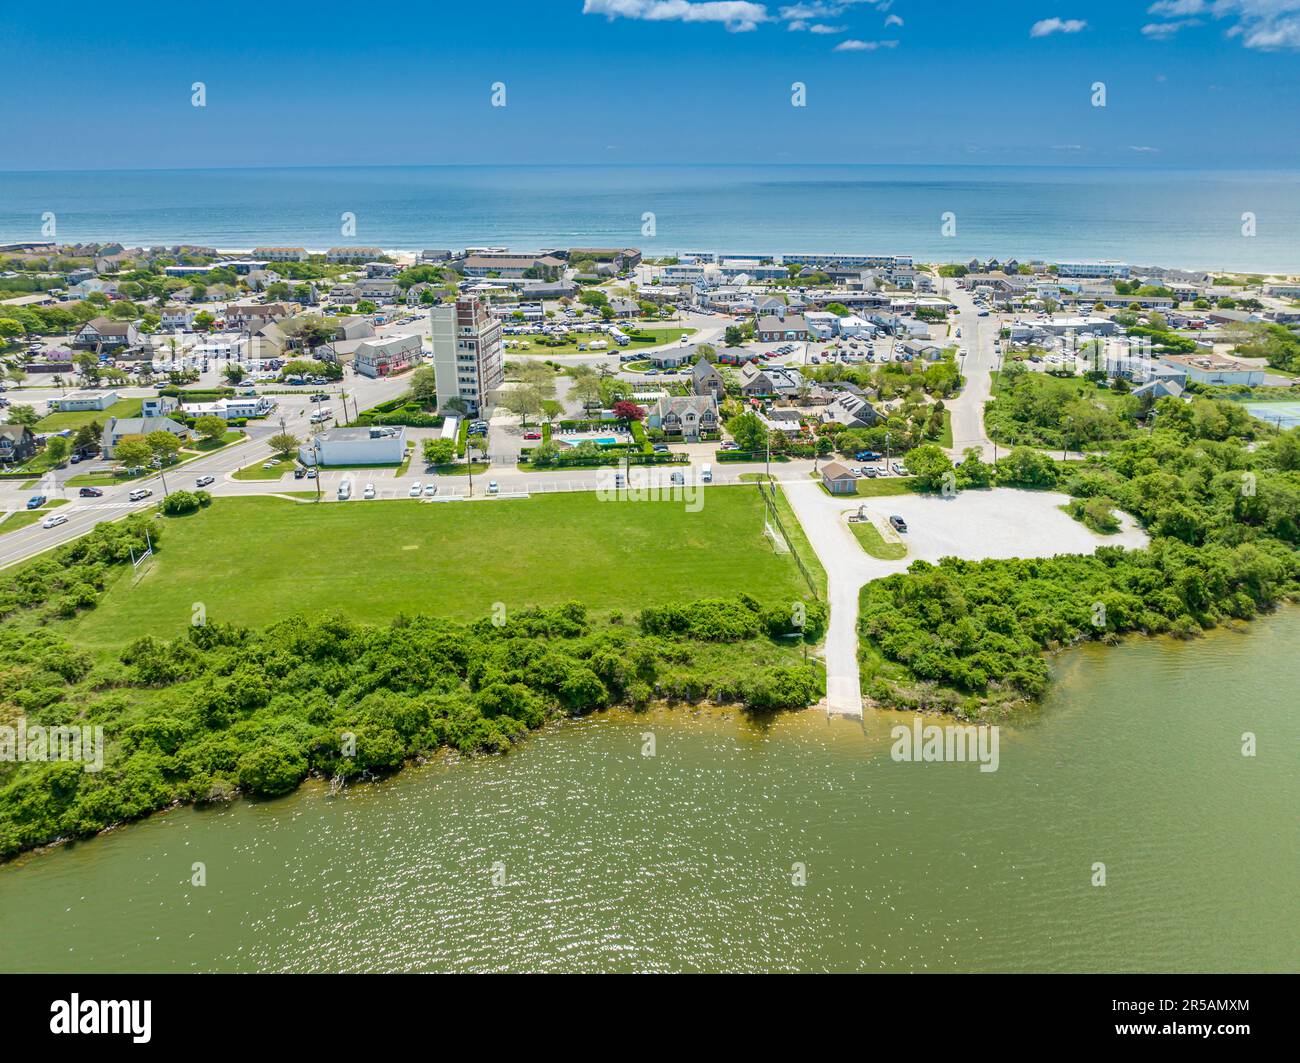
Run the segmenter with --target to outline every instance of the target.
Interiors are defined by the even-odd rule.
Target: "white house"
[[[399,465],[404,458],[406,446],[406,431],[404,427],[373,427],[336,428],[320,433],[299,449],[299,457],[302,464],[327,467],[365,465]]]
[[[117,393],[112,391],[79,391],[59,398],[53,399],[50,405],[60,412],[70,412],[103,411],[118,401]]]

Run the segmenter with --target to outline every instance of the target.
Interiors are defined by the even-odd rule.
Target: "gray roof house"
[[[807,325],[803,317],[798,315],[790,315],[785,317],[767,316],[759,318],[755,328],[756,338],[761,342],[803,341],[808,339]]]
[[[648,427],[660,429],[671,436],[679,434],[687,441],[697,440],[702,432],[716,432],[720,427],[716,400],[710,395],[693,395],[689,396],[662,396],[649,411],[647,421]]]
[[[147,435],[152,432],[160,430],[168,431],[183,441],[190,439],[190,429],[168,417],[141,418],[110,418],[104,430],[102,441],[102,453],[104,458],[109,459],[114,458],[114,449],[123,437],[134,435]]]
[[[880,415],[868,401],[859,395],[846,392],[837,396],[822,412],[823,422],[834,421],[850,428],[868,428],[880,421]]]
[[[742,396],[748,397],[760,397],[773,396],[788,397],[796,395],[804,385],[803,377],[797,370],[774,366],[762,367],[755,362],[748,362],[742,368],[740,374]]]
[[[725,382],[718,370],[702,356],[696,363],[692,371],[692,387],[695,395],[711,395],[717,400],[721,400],[725,392]]]

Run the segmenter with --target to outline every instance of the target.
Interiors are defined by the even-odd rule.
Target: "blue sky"
[[[785,4],[727,0],[499,0],[483,4],[374,5],[284,0],[258,8],[142,2],[71,3],[10,3],[0,26],[0,98],[5,99],[0,169],[63,169],[439,163],[855,162],[1271,167],[1300,165],[1300,0],[991,0],[983,4],[928,0],[815,0]],[[807,107],[791,107],[792,83],[807,85]],[[507,107],[490,106],[493,82],[505,83]],[[206,84],[207,106],[191,107],[192,83]],[[1093,83],[1105,82],[1107,107],[1091,106]]]

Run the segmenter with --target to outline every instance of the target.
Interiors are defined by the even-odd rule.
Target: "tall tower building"
[[[501,323],[489,311],[486,304],[475,296],[460,296],[453,303],[432,307],[431,313],[438,405],[442,407],[455,397],[463,400],[471,413],[477,413],[490,402],[491,395],[504,381]]]

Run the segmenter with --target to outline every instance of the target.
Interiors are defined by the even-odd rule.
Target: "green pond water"
[[[332,798],[315,783],[284,800],[169,812],[90,841],[26,856],[0,869],[0,969],[12,971],[491,970],[1233,971],[1298,969],[1300,610],[1293,610],[1189,643],[1138,639],[1117,647],[1089,646],[1057,658],[1054,693],[1038,711],[1002,729],[998,772],[981,774],[974,764],[893,762],[889,729],[911,716],[872,713],[862,725],[812,711],[757,721],[738,714],[684,710],[606,714],[549,728],[506,756],[431,765]],[[1257,735],[1258,756],[1241,756],[1242,732]],[[206,886],[191,884],[194,863],[206,865]],[[1106,866],[1106,886],[1091,885],[1097,862]],[[655,756],[642,756],[646,733],[654,733]]]

